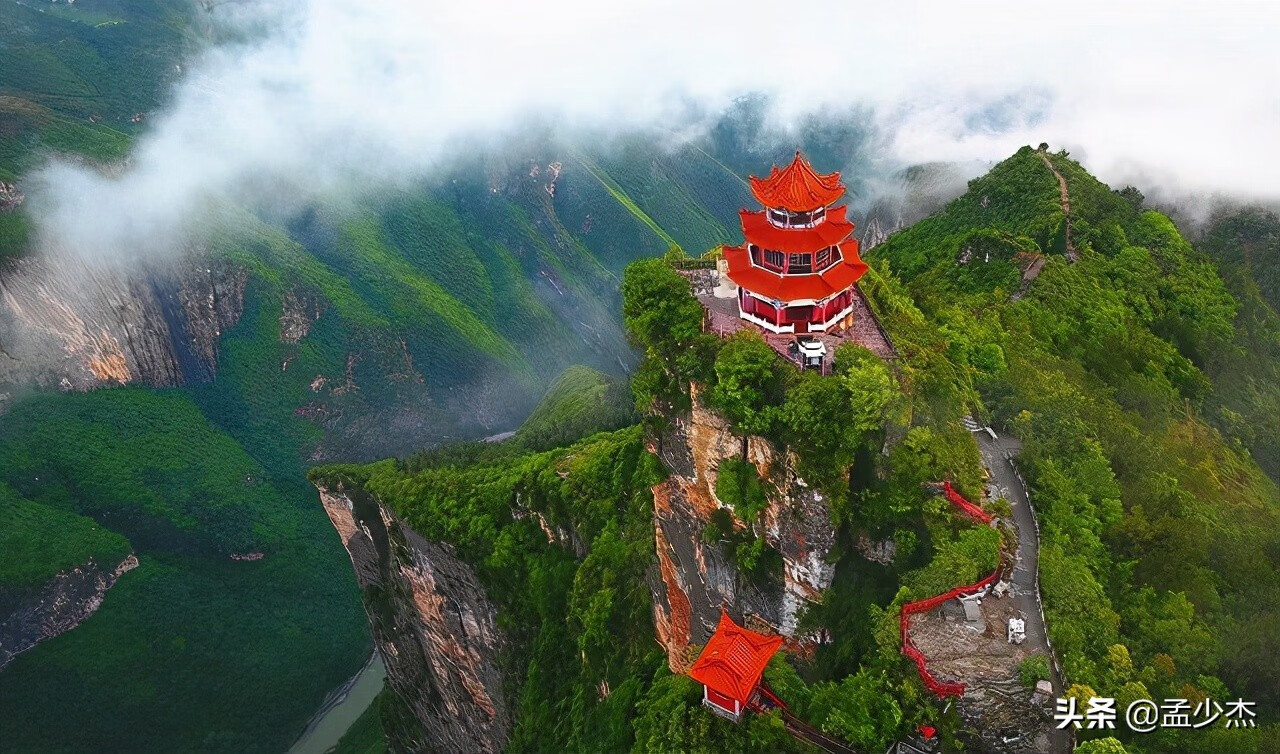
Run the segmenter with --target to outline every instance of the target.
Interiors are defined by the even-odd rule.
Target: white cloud
[[[1280,5],[1260,3],[973,2],[678,2],[667,0],[636,5],[595,2],[395,2],[391,0],[271,0],[267,4],[218,6],[212,13],[220,22],[270,30],[247,43],[212,49],[192,65],[165,113],[158,114],[123,175],[107,178],[71,165],[55,165],[40,175],[33,200],[45,235],[77,249],[135,249],[175,233],[210,200],[224,195],[262,202],[324,189],[353,176],[395,182],[429,170],[452,137],[476,133],[499,135],[533,113],[565,125],[612,126],[670,122],[692,100],[711,112],[749,91],[771,94],[782,122],[823,106],[869,105],[888,135],[889,158],[903,162],[1001,159],[1022,144],[1044,141],[1069,148],[1104,179],[1119,182],[1153,174],[1186,190],[1280,198],[1280,142],[1273,134],[1280,117]]]

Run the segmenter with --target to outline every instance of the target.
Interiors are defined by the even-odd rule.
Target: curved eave
[[[829,211],[824,221],[811,228],[780,228],[770,223],[764,212],[744,210],[740,212],[743,233],[748,243],[767,249],[792,253],[809,253],[841,243],[854,231],[854,225],[846,220],[847,207],[841,206]]]
[[[796,301],[822,301],[845,290],[857,282],[868,271],[868,265],[859,258],[857,239],[850,239],[840,244],[843,261],[820,273],[785,276],[753,265],[745,246],[739,247],[724,247],[724,257],[728,266],[727,276],[739,286],[763,298],[785,302]]]

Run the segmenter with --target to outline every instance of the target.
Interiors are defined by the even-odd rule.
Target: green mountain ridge
[[[321,202],[281,226],[240,209],[210,234],[211,259],[249,272],[243,317],[221,336],[217,379],[160,391],[128,386],[74,396],[0,386],[13,400],[0,403],[0,547],[7,553],[0,588],[21,592],[76,564],[137,551],[142,565],[124,576],[86,623],[23,654],[0,674],[0,712],[8,744],[20,750],[280,750],[366,654],[368,639],[347,562],[304,476],[308,464],[406,455],[438,442],[478,437],[528,421],[512,443],[423,453],[404,463],[344,468],[427,533],[458,545],[487,575],[510,621],[549,626],[518,631],[519,720],[513,747],[779,750],[794,745],[767,716],[733,729],[698,710],[695,686],[660,669],[640,575],[653,552],[647,485],[656,477],[620,386],[634,359],[618,314],[625,268],[677,245],[693,255],[737,237],[737,209],[752,205],[741,176],[762,172],[800,145],[820,165],[844,168],[854,196],[868,199],[872,141],[856,117],[811,117],[783,138],[768,132],[757,100],[744,100],[697,139],[672,146],[661,135],[635,134],[609,143],[535,133],[498,150],[466,150],[435,178],[340,211]],[[1274,215],[1248,210],[1217,218],[1193,246],[1133,191],[1112,192],[1066,155],[1023,150],[971,183],[966,194],[872,250],[864,289],[902,354],[894,379],[906,398],[889,415],[905,437],[881,467],[867,457],[874,430],[822,445],[801,431],[847,405],[827,384],[772,369],[748,377],[772,382],[758,406],[722,388],[719,401],[742,410],[735,420],[798,450],[814,474],[851,465],[856,489],[834,495],[844,554],[830,596],[807,619],[835,635],[810,669],[775,664],[768,678],[818,726],[877,749],[918,721],[945,719],[903,668],[893,633],[896,606],[990,569],[995,553],[986,535],[956,528],[920,494],[919,484],[948,473],[970,492],[980,487],[976,455],[955,421],[970,411],[1017,435],[1043,527],[1042,580],[1050,629],[1072,682],[1112,696],[1243,696],[1258,702],[1268,728],[1236,733],[1162,733],[1125,740],[1132,751],[1257,751],[1274,731],[1280,553],[1275,540],[1280,453],[1280,352]],[[50,155],[80,155],[95,164],[118,164],[164,102],[180,65],[206,38],[201,18],[169,3],[101,0],[92,7],[12,3],[1,5],[0,71],[0,180],[21,182]],[[695,349],[642,359],[633,382],[640,397],[682,403],[689,378],[715,387],[720,345],[697,339]],[[530,484],[553,521],[580,529],[591,551],[581,560],[543,546],[536,525],[509,521],[510,494]],[[903,561],[884,569],[848,555],[861,530],[900,543]],[[30,253],[30,216],[0,212],[0,259]],[[281,342],[281,316],[296,303],[320,313],[299,343]],[[1010,301],[1035,254],[1047,261],[1021,300]],[[736,543],[741,559],[770,563],[757,540]],[[1068,182],[1069,218],[1045,159]],[[1080,261],[1065,259],[1068,226]]]
[[[1223,366],[1259,337],[1274,343],[1273,315],[1233,296],[1213,260],[1190,246],[1165,215],[1145,209],[1133,191],[1113,192],[1064,155],[1024,149],[971,183],[966,194],[872,250],[864,290],[902,355],[893,371],[902,396],[872,391],[875,360],[853,352],[837,354],[837,378],[798,373],[748,336],[724,341],[700,333],[701,314],[683,281],[658,260],[633,264],[624,281],[624,309],[634,342],[646,353],[632,384],[651,432],[661,431],[665,413],[688,405],[691,381],[740,432],[759,434],[800,454],[801,468],[833,498],[833,522],[845,544],[835,584],[804,625],[833,635],[813,661],[773,665],[766,677],[814,726],[876,751],[923,720],[942,725],[946,737],[961,733],[897,652],[897,607],[985,575],[996,559],[990,530],[958,529],[922,492],[920,483],[950,476],[963,489],[981,489],[976,447],[958,420],[973,411],[1025,443],[1020,460],[1040,516],[1042,589],[1049,631],[1074,694],[1135,698],[1256,699],[1266,729],[1116,733],[1130,751],[1254,751],[1273,728],[1273,632],[1280,565],[1275,559],[1280,492],[1222,416],[1222,401],[1243,377]],[[561,450],[510,457],[425,456],[417,464],[320,469],[312,477],[362,487],[430,538],[451,542],[477,568],[517,639],[514,678],[520,691],[513,751],[538,746],[577,750],[602,741],[632,750],[719,749],[775,751],[797,746],[768,714],[731,727],[700,710],[698,688],[641,649],[653,634],[645,615],[649,597],[635,575],[652,553],[644,485],[617,475],[617,460],[639,452],[639,428],[584,440]],[[550,590],[538,574],[564,555],[543,544],[533,523],[511,516],[517,490],[553,523],[579,533],[588,554],[562,567],[584,573]],[[897,540],[909,555],[891,567],[867,566],[851,544],[858,532]],[[850,423],[846,401],[886,412],[867,424]],[[863,450],[881,447],[885,424],[902,437],[884,460]],[[1044,267],[1020,298],[1022,272],[1039,255]],[[598,684],[627,692],[626,703],[595,698]],[[1065,213],[1051,166],[1067,181],[1071,210]],[[528,631],[536,624],[569,634],[553,641]],[[582,653],[553,659],[546,652],[567,642]],[[612,600],[586,600],[602,578]],[[554,621],[543,611],[548,595],[559,595]],[[1077,262],[1066,258],[1068,220]],[[553,663],[561,679],[555,682],[542,670]],[[599,645],[596,626],[614,640]],[[831,470],[852,467],[848,480]]]
[[[696,254],[729,237],[747,196],[742,182],[706,144],[670,149],[646,134],[624,147],[586,148],[538,134],[503,151],[466,154],[433,180],[340,211],[321,204],[281,227],[233,207],[207,228],[208,265],[248,272],[242,317],[220,334],[217,378],[159,392],[132,386],[81,396],[31,392],[23,385],[0,385],[0,431],[8,454],[0,475],[10,535],[32,559],[8,569],[0,588],[26,589],[87,557],[114,558],[122,548],[137,551],[142,565],[109,590],[101,609],[82,625],[23,654],[0,675],[0,714],[28,721],[10,739],[19,748],[277,749],[287,744],[328,692],[356,669],[367,645],[346,562],[303,474],[310,459],[366,459],[407,453],[437,442],[478,437],[519,424],[566,366],[577,363],[617,376],[633,360],[618,319],[618,280],[627,262],[665,252],[673,239]],[[202,20],[161,4],[101,2],[92,8],[4,5],[0,12],[5,38],[25,41],[3,51],[0,79],[0,179],[18,183],[51,155],[82,155],[91,164],[117,165],[149,122],[131,119],[161,109],[178,66],[203,40]],[[539,448],[602,418],[607,426],[623,421],[617,378],[577,373],[605,403],[597,416],[579,417],[582,401],[566,393],[546,405],[544,426],[523,438]],[[30,218],[27,205],[0,215],[0,258],[30,254]],[[291,309],[319,315],[299,343],[282,342],[282,318]],[[118,443],[110,438],[137,425],[146,428],[146,442]],[[183,473],[173,465],[204,458],[209,462]],[[237,562],[229,557],[261,552],[263,561]],[[59,540],[41,537],[51,527],[61,528]]]

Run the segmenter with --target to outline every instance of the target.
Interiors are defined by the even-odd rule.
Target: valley
[[[250,50],[261,28],[242,4],[152,0],[1,1],[0,14],[0,716],[4,751],[882,751],[896,743],[978,751],[1245,752],[1272,748],[1280,696],[1280,219],[1267,207],[1225,201],[1184,212],[1093,177],[1090,160],[1049,144],[1010,149],[993,162],[898,164],[884,117],[853,104],[780,117],[769,96],[741,93],[715,111],[684,102],[678,118],[604,125],[540,108],[512,127],[432,141],[432,157],[375,177],[386,155],[314,154],[304,176],[265,174],[199,196],[181,233],[167,233],[148,207],[101,202],[69,217],[49,205],[49,185],[81,171],[124,191],[210,50]],[[1053,700],[1052,696],[1257,701],[1260,717],[1248,729],[1050,732]],[[802,157],[824,172],[838,170],[851,233],[770,261],[744,228],[743,208],[765,212],[753,233],[810,237],[832,203],[760,207],[753,177]],[[779,645],[738,723],[709,709],[707,688],[689,675],[725,616]],[[858,273],[812,299],[767,287],[752,291],[727,280],[752,261],[820,275],[844,262]],[[972,620],[954,598],[904,620],[904,609],[1000,571],[1011,590]],[[1004,526],[966,518],[936,490],[944,483]],[[807,332],[825,349],[818,369],[801,369],[794,334]],[[136,246],[74,247],[130,224]],[[1010,644],[1003,622],[1024,616],[1027,644]]]

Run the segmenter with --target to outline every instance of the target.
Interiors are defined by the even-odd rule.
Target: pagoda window
[[[786,256],[782,251],[764,250],[761,255],[762,266],[777,271],[783,271],[786,260]]]
[[[817,251],[815,268],[819,271],[824,271],[842,260],[842,256],[837,245]]]
[[[813,320],[814,307],[810,305],[805,305],[801,306],[793,306],[789,307],[785,310],[786,322],[807,322]]]
[[[768,209],[767,216],[770,223],[778,227],[812,227],[825,220],[826,210],[824,206],[810,212],[791,212],[780,209]]]
[[[790,274],[808,274],[813,272],[812,255],[807,253],[803,254],[796,254],[794,253],[789,255],[787,271]]]

